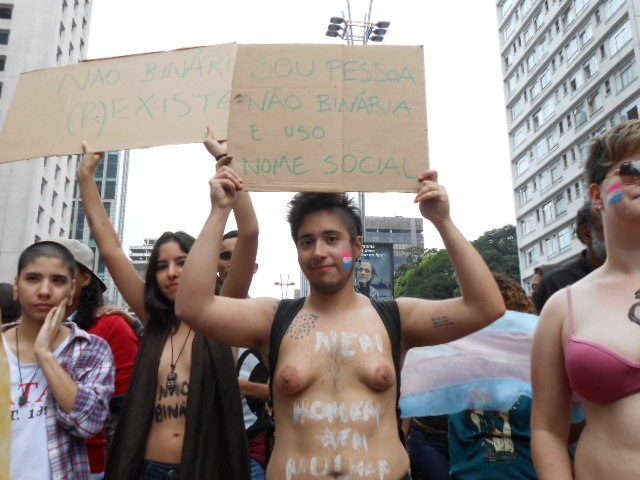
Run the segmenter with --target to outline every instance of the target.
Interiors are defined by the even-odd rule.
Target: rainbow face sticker
[[[350,252],[346,252],[342,254],[343,268],[345,269],[349,269],[353,264],[352,257],[352,253]]]
[[[620,202],[622,199],[622,191],[623,183],[617,183],[608,188],[607,193],[609,196],[608,204],[613,205]]]

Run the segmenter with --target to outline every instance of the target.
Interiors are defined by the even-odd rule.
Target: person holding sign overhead
[[[94,178],[95,169],[104,156],[100,153],[93,153],[85,142],[85,158],[78,168],[78,179],[87,217],[100,252],[112,277],[127,303],[145,324],[145,331],[131,381],[131,385],[114,438],[107,464],[106,479],[127,480],[151,480],[157,478],[171,478],[189,480],[203,480],[212,478],[250,480],[249,461],[239,390],[233,356],[230,348],[198,334],[174,315],[174,301],[181,279],[183,265],[194,241],[193,237],[183,232],[166,232],[158,238],[151,253],[145,281],[140,278],[125,253],[104,209]],[[246,297],[252,278],[257,248],[258,225],[249,195],[239,195],[235,210],[239,233],[237,247],[244,254],[238,256],[221,291],[222,295]],[[230,159],[209,128],[205,147],[219,159],[216,177],[223,174]]]
[[[276,425],[274,446],[267,470],[268,480],[319,478],[381,478],[392,480],[409,478],[409,458],[399,429],[398,406],[401,362],[409,348],[448,342],[484,327],[504,314],[505,307],[497,285],[484,261],[451,220],[447,193],[437,180],[437,172],[429,169],[416,181],[416,200],[423,216],[431,221],[440,233],[460,279],[464,297],[438,301],[410,298],[378,302],[357,293],[353,287],[356,262],[362,254],[362,224],[356,205],[345,194],[299,193],[290,201],[288,216],[300,266],[310,283],[310,294],[306,298],[282,301],[269,298],[232,299],[213,295],[216,274],[210,267],[218,259],[222,234],[229,214],[242,193],[243,179],[228,168],[225,176],[217,176],[210,181],[211,212],[184,266],[180,289],[176,296],[176,315],[185,323],[216,340],[230,345],[259,349],[270,365],[273,406]]]

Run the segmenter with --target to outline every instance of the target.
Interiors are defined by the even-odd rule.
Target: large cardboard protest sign
[[[0,140],[0,162],[46,156],[82,153],[81,142],[86,139],[96,151],[120,150],[172,144],[201,142],[205,139],[206,125],[213,125],[218,136],[226,139],[232,74],[237,44],[220,45],[89,61],[74,65],[25,73],[21,77]]]
[[[86,139],[97,152],[204,141],[206,125],[213,125],[217,138],[228,138],[235,165],[250,191],[416,191],[418,175],[427,167],[427,131],[423,47],[319,45],[246,45],[228,44],[89,61],[70,66],[23,73],[0,139],[0,163],[38,157],[81,153],[81,142]]]
[[[229,147],[234,156],[234,167],[243,177],[248,188],[255,191],[284,190],[313,191],[416,191],[418,175],[427,168],[427,133],[423,49],[419,47],[392,46],[296,45],[246,45],[239,49],[234,72],[229,131]]]

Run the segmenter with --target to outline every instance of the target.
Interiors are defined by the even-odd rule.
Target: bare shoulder
[[[270,313],[272,318],[274,316],[277,309],[281,301],[282,300],[270,297],[258,297],[253,299],[258,307],[266,312]]]
[[[271,328],[277,310],[281,300],[269,297],[258,297],[256,298],[249,299],[253,307],[254,313],[256,316],[256,320],[260,325],[262,335],[267,335]]]
[[[545,342],[553,338],[557,338],[563,336],[564,327],[567,321],[569,309],[567,288],[563,288],[554,293],[545,304],[539,316],[539,320],[535,337],[538,339],[544,339]]]

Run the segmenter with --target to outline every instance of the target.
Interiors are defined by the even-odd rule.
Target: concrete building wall
[[[0,6],[9,17],[0,19],[0,65],[5,66],[0,71],[0,127],[3,126],[21,73],[27,71],[71,64],[86,58],[91,12],[91,0],[15,0],[0,2]],[[59,236],[68,237],[75,175],[76,157],[69,156],[30,160],[0,165],[0,281],[11,281],[15,275],[18,256],[22,249],[36,240]],[[25,132],[35,135],[39,132]]]

